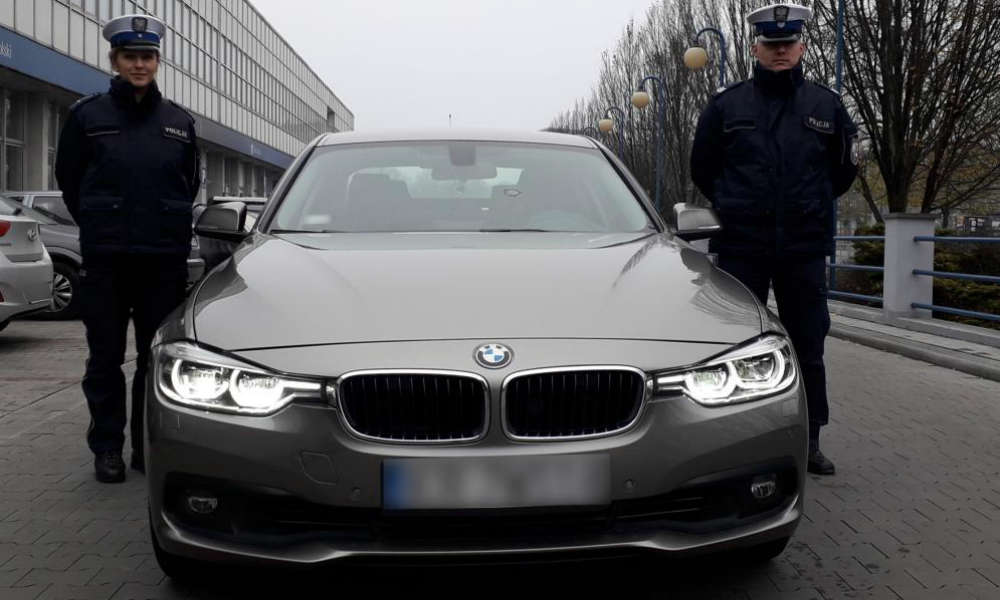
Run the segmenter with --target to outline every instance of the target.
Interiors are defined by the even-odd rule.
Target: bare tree
[[[890,211],[904,211],[911,205],[924,212],[940,211],[945,214],[965,204],[981,205],[1000,191],[1000,70],[1000,3],[995,0],[846,0],[844,102],[861,126],[864,167],[857,185],[873,214],[880,220],[880,207],[886,204]],[[654,107],[639,112],[627,104],[627,96],[645,75],[655,75],[665,82],[667,112],[664,208],[677,201],[690,201],[698,195],[689,183],[688,159],[697,116],[716,87],[717,62],[704,72],[692,73],[683,68],[681,58],[696,31],[708,25],[721,29],[727,37],[727,78],[732,81],[749,77],[753,62],[749,52],[754,37],[744,18],[766,0],[662,0],[653,5],[640,23],[628,23],[615,49],[606,53],[593,94],[553,120],[552,127],[576,132],[595,124],[609,106],[618,106],[629,114],[626,136],[626,162],[648,190],[655,185],[656,144],[660,132]],[[830,86],[835,84],[838,0],[809,0],[818,17],[807,26],[808,53],[804,62],[808,78]],[[719,44],[712,35],[702,38],[715,62]]]
[[[1000,76],[995,67],[1000,60],[1000,4],[989,0],[848,0],[846,17],[845,64],[847,91],[870,138],[870,150],[884,186],[889,211],[904,212],[911,203],[923,212],[948,211],[996,187],[1000,179],[1000,151],[996,133],[1000,125]],[[831,30],[835,22],[837,0],[823,0],[816,5],[821,29]],[[861,187],[871,203],[871,184],[865,181]]]

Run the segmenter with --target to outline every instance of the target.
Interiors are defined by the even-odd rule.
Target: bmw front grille
[[[508,435],[516,439],[555,440],[597,437],[615,434],[631,427],[638,419],[646,389],[645,376],[642,371],[626,367],[571,367],[528,371],[512,374],[504,383],[502,392],[503,400],[504,425]]]
[[[473,441],[485,435],[488,425],[488,388],[485,380],[473,374],[443,371],[364,371],[347,374],[340,378],[338,386],[338,397],[344,419],[352,432],[363,438],[380,441],[412,443],[444,443]]]

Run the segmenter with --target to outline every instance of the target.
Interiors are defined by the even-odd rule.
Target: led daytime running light
[[[798,378],[790,344],[785,338],[769,336],[711,361],[702,366],[685,371],[666,374],[656,377],[656,389],[659,393],[682,392],[702,405],[711,406],[725,405],[761,399],[789,389]]]
[[[170,400],[186,406],[220,412],[254,415],[266,415],[276,412],[297,398],[321,398],[321,383],[290,379],[274,374],[237,366],[237,362],[228,357],[219,356],[214,361],[212,353],[189,344],[171,344],[160,348],[157,353],[156,366],[156,380],[160,391]],[[209,381],[214,373],[215,381]]]

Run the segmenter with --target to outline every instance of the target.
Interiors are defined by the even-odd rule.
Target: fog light
[[[750,490],[753,497],[759,501],[763,501],[772,497],[777,490],[777,478],[776,474],[769,474],[758,476],[753,479],[750,486]]]
[[[186,499],[186,504],[189,511],[194,514],[203,515],[209,515],[215,512],[218,507],[219,501],[217,497],[211,493],[193,492],[188,492]]]

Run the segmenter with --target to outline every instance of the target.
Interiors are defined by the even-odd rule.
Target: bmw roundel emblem
[[[475,352],[475,360],[482,366],[487,368],[496,369],[502,368],[508,365],[511,361],[513,357],[513,352],[507,347],[501,344],[485,344],[477,348]]]

